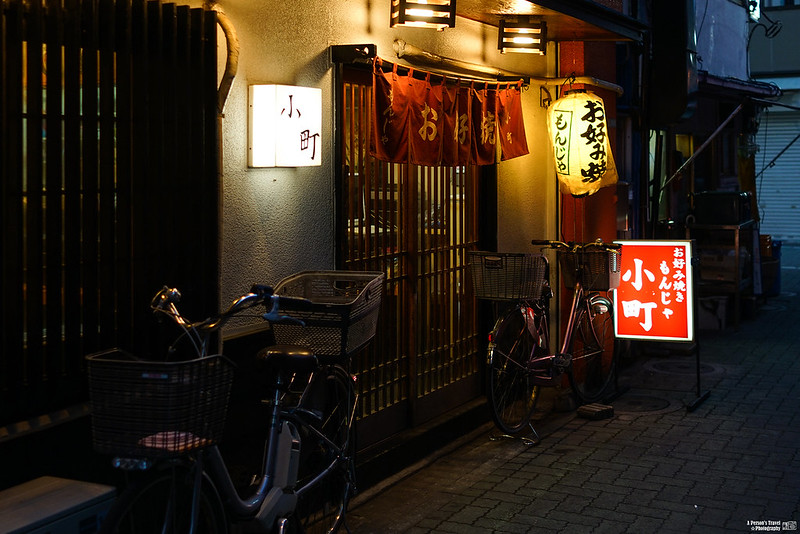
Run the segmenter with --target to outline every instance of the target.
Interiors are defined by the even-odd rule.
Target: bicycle
[[[167,316],[183,330],[171,348],[188,339],[194,358],[183,361],[143,361],[117,348],[88,356],[93,442],[96,451],[114,456],[113,465],[137,477],[117,498],[103,523],[101,533],[223,533],[234,527],[237,532],[335,532],[344,525],[348,500],[355,490],[354,423],[357,394],[348,368],[348,357],[365,346],[375,334],[384,273],[368,272],[316,271],[299,273],[283,280],[274,288],[257,285],[218,315],[192,324],[178,312],[179,291],[165,287],[155,295],[151,304],[154,313]],[[255,314],[270,322],[277,344],[260,351],[256,359],[268,380],[266,434],[260,473],[240,497],[219,449],[234,372],[232,362],[222,355],[209,355],[211,336],[233,317],[262,304],[267,312]]]
[[[496,321],[489,336],[487,359],[487,396],[493,421],[501,431],[512,436],[528,426],[537,442],[538,436],[531,423],[541,386],[557,386],[566,373],[578,405],[594,403],[604,398],[616,373],[616,353],[613,331],[612,300],[599,293],[617,286],[619,279],[619,245],[602,243],[601,239],[591,243],[569,243],[547,240],[532,240],[532,245],[556,250],[566,287],[573,289],[572,300],[559,352],[552,353],[549,349],[549,300],[552,296],[549,281],[549,262],[543,254],[472,252],[471,267],[473,282],[477,298],[509,303],[501,314],[495,310]]]

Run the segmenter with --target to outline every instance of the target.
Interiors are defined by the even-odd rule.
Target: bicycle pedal
[[[614,410],[613,406],[595,403],[579,406],[576,413],[581,417],[592,420],[600,420],[610,418],[614,416]]]
[[[571,354],[565,353],[561,353],[559,354],[555,354],[553,358],[553,365],[561,372],[562,372],[569,368],[571,364],[572,358]]]

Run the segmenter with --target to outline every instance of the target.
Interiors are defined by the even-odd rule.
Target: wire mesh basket
[[[469,251],[469,263],[475,294],[479,298],[493,300],[537,299],[541,297],[547,274],[547,260],[543,255],[522,253],[503,253],[479,251]]]
[[[620,277],[620,252],[604,249],[594,249],[588,248],[577,252],[558,250],[558,258],[561,269],[565,287],[573,288],[578,278],[585,289],[593,291],[607,291],[615,288],[619,285]]]
[[[309,300],[308,304],[281,303],[281,311],[304,322],[304,326],[276,323],[272,325],[276,342],[280,344],[294,344],[308,347],[318,356],[344,357],[351,354],[365,346],[375,335],[382,294],[384,274],[380,272],[325,271],[306,271],[285,278],[275,287],[275,294],[282,296],[299,297]]]
[[[179,456],[197,448],[213,445],[221,441],[234,372],[233,363],[221,356],[210,356],[205,358],[176,362],[143,361],[122,350],[114,349],[87,356],[89,387],[92,409],[92,431],[94,449],[101,453],[134,458],[162,458]]]

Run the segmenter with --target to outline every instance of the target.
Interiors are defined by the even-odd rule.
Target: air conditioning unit
[[[115,498],[115,489],[109,486],[48,476],[44,476],[0,492],[0,534],[91,534],[97,532],[102,521]]]

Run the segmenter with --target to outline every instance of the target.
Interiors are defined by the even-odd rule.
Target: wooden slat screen
[[[477,168],[424,167],[381,162],[369,155],[370,119],[373,102],[370,73],[346,69],[342,91],[342,155],[343,166],[339,212],[339,245],[341,268],[384,271],[387,277],[379,327],[374,341],[354,363],[360,391],[359,444],[363,446],[430,419],[481,394],[482,359],[478,352],[477,314],[473,297],[466,291],[466,251],[475,248],[477,239]]]
[[[218,307],[218,143],[216,77],[216,15],[211,11],[142,0],[1,0],[0,35],[0,167],[2,174],[2,229],[0,235],[0,267],[2,271],[0,361],[0,425],[56,410],[86,399],[83,357],[88,353],[117,346],[139,353],[149,353],[162,343],[148,307],[150,297],[164,284],[180,287],[189,313],[207,314]]]

